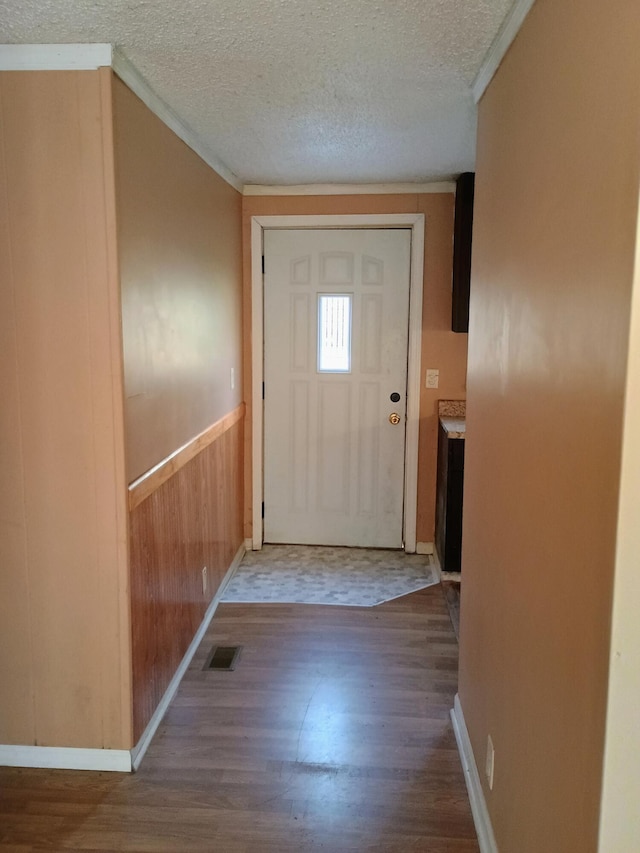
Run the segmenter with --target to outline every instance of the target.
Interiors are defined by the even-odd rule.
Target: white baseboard
[[[434,546],[432,557],[433,562],[440,580],[443,581],[453,581],[459,583],[461,582],[461,572],[447,572],[442,569],[437,550]]]
[[[454,707],[451,711],[451,717],[466,782],[472,813],[480,847],[481,853],[498,853],[498,849],[494,835],[491,822],[470,741],[459,696],[455,694]]]
[[[439,557],[436,550],[434,553],[433,558],[441,581],[451,581],[461,583],[461,572],[448,572],[443,570],[440,563]]]
[[[23,767],[51,769],[87,770],[131,772],[132,768],[132,760],[130,750],[95,749],[17,745],[0,745],[0,766]]]
[[[452,581],[457,583],[461,583],[461,572],[447,572],[440,570],[439,573],[441,581]]]
[[[421,555],[432,555],[434,552],[434,543],[430,542],[416,542],[416,554]]]
[[[216,594],[210,603],[201,624],[157,707],[146,728],[135,747],[131,751],[131,769],[137,770],[166,711],[177,690],[182,679],[193,657],[205,634],[226,587],[243,559],[246,548],[244,541],[239,548]]]
[[[240,563],[245,553],[245,543],[243,542],[237,552],[216,594],[209,605],[200,626],[160,702],[138,743],[132,750],[95,749],[17,745],[0,745],[0,766],[26,767],[37,768],[129,772],[138,768],[151,740],[161,721],[207,629],[225,589]]]

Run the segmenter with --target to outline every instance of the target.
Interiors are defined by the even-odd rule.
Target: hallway
[[[222,853],[288,853],[307,850],[454,853],[479,850],[449,715],[456,689],[458,646],[439,584],[372,608],[271,604],[221,604],[138,773],[131,775],[0,768],[0,849],[21,850],[218,851]],[[210,649],[214,644],[244,646],[235,671],[202,671]]]

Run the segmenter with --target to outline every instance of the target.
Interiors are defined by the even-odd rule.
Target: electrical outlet
[[[207,567],[205,566],[202,570],[202,588],[203,594],[206,594],[208,584]]]
[[[231,366],[230,371],[230,386],[231,390],[235,390],[235,368]]]
[[[485,768],[485,772],[490,791],[493,789],[494,771],[494,762],[495,758],[494,747],[491,736],[488,736],[487,740],[487,744]]]
[[[426,374],[426,387],[428,388],[437,389],[439,386],[439,369],[427,369]]]

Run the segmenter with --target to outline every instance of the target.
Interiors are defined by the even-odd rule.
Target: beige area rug
[[[280,545],[265,545],[261,551],[248,552],[222,595],[222,602],[263,603],[299,603],[370,607],[438,583],[437,574],[428,555],[408,555],[401,551],[336,547]]]

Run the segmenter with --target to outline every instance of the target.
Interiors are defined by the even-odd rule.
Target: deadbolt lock
[[[401,419],[399,414],[395,412],[394,412],[389,415],[389,422],[393,425],[397,425],[400,421]]]

